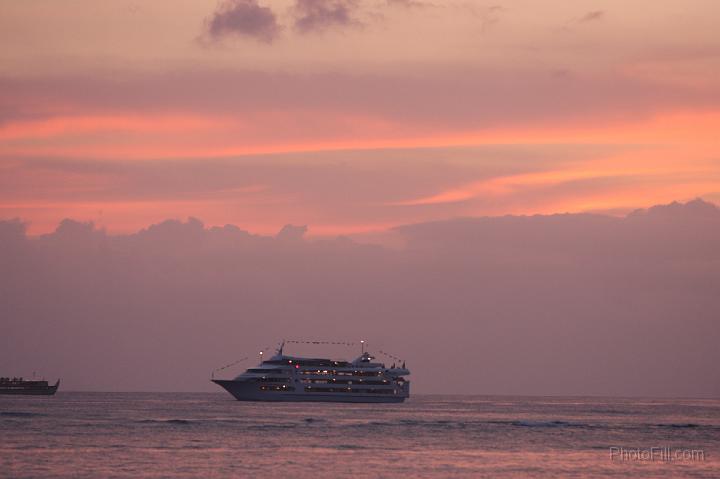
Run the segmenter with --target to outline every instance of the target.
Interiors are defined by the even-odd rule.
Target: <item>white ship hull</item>
[[[285,402],[332,402],[355,403],[402,403],[409,395],[409,383],[405,392],[401,395],[341,392],[327,393],[298,391],[264,391],[259,389],[257,384],[231,380],[213,380],[213,382],[221,386],[239,401],[262,401]]]

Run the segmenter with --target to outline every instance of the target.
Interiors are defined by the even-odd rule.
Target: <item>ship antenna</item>
[[[361,345],[361,354],[364,354],[364,351],[365,341],[363,340],[360,341]]]

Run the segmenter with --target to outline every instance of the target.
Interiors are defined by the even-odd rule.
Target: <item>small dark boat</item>
[[[54,385],[49,385],[47,380],[26,380],[22,378],[14,378],[2,377],[0,380],[0,394],[21,395],[54,395],[59,387],[60,380],[58,379]]]

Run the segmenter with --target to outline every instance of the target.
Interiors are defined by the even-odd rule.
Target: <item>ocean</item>
[[[641,399],[414,395],[404,404],[264,403],[237,402],[225,393],[88,393],[59,391],[55,397],[0,397],[0,477],[22,478],[214,478],[237,477],[286,478],[362,478],[589,477],[720,477],[720,400],[674,399]]]

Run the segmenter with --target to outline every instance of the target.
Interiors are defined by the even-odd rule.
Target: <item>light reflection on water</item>
[[[720,400],[680,400],[455,396],[449,397],[415,395],[405,404],[241,403],[224,394],[97,393],[60,392],[53,398],[0,397],[0,477],[243,477],[253,475],[302,478],[371,477],[537,477],[622,477],[630,474],[645,477],[718,477],[720,470]],[[705,461],[667,463],[659,461],[610,461],[611,446],[629,448],[663,447],[704,450]]]

